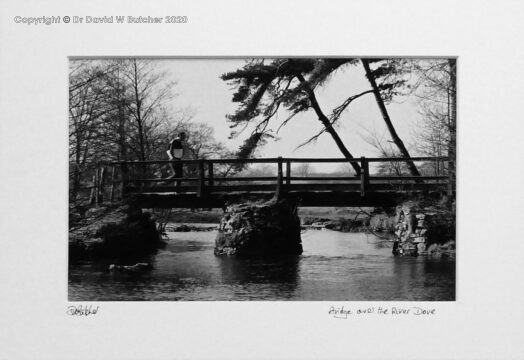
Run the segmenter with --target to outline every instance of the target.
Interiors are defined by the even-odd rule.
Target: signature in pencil
[[[66,314],[74,316],[83,316],[96,315],[99,310],[99,306],[94,306],[90,305],[86,306],[79,305],[77,306],[71,305],[73,306],[68,306],[66,313]]]

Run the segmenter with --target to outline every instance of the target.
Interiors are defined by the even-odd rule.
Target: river
[[[194,232],[171,232],[166,246],[153,255],[132,260],[152,263],[153,269],[137,273],[110,273],[106,271],[109,262],[84,262],[69,266],[69,301],[135,301],[148,300],[157,301],[220,300],[269,300],[394,301],[455,301],[455,261],[434,261],[419,257],[396,257],[391,254],[391,243],[370,234],[362,233],[343,233],[327,230],[308,230],[301,233],[304,251],[301,256],[284,259],[240,259],[214,256],[213,250],[216,231]]]

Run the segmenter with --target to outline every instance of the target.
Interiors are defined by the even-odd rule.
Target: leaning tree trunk
[[[315,95],[313,91],[309,85],[300,73],[297,77],[304,88],[307,91],[310,102],[319,119],[322,123],[335,142],[342,153],[347,160],[354,160],[354,158],[345,146],[329,120],[322,111],[319,105]],[[353,168],[357,174],[360,174],[361,169],[357,162],[350,162]]]
[[[404,144],[398,135],[392,123],[377,85],[374,77],[370,69],[368,60],[364,59],[361,59],[363,65],[366,72],[366,76],[371,85],[377,103],[383,118],[386,124],[393,141],[397,146],[401,153],[403,157],[410,158],[409,153]],[[413,161],[406,161],[407,164],[410,171],[413,176],[421,176]]]

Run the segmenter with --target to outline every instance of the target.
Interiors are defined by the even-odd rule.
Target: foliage
[[[224,74],[221,78],[226,81],[236,89],[232,100],[240,105],[236,112],[227,116],[232,130],[241,127],[240,131],[234,130],[231,136],[236,136],[251,124],[253,129],[251,134],[243,145],[239,152],[240,156],[252,156],[254,148],[265,143],[258,140],[270,134],[277,132],[299,113],[314,109],[324,126],[320,132],[307,139],[300,146],[305,145],[315,140],[325,132],[330,132],[344,155],[350,157],[349,153],[333,128],[351,103],[362,96],[372,93],[371,89],[358,94],[352,94],[343,102],[332,110],[330,114],[324,115],[315,97],[315,90],[326,85],[337,71],[341,71],[348,66],[354,66],[359,63],[359,59],[351,58],[340,58],[312,59],[254,59],[247,62],[245,66],[235,71]],[[404,93],[409,88],[406,63],[401,59],[367,59],[373,67],[372,72],[383,100],[388,103],[396,96]],[[278,123],[270,127],[270,121],[277,116],[280,110],[286,112],[286,116]]]
[[[371,74],[374,78],[380,91],[382,99],[386,104],[392,102],[395,97],[401,96],[409,94],[411,87],[409,80],[413,70],[411,64],[410,59],[403,59],[399,58],[393,59],[384,59],[376,58],[374,59],[367,59],[367,61],[370,65],[374,65]]]
[[[232,128],[242,126],[246,127],[248,123],[254,123],[254,129],[252,133],[243,145],[239,152],[239,156],[251,156],[255,147],[265,143],[261,140],[270,138],[272,130],[269,126],[270,122],[281,108],[287,111],[288,115],[280,124],[277,130],[289,122],[294,116],[311,108],[311,97],[307,90],[308,87],[314,90],[318,86],[325,84],[334,71],[344,65],[352,62],[352,59],[277,59],[271,60],[255,59],[246,63],[244,67],[233,72],[224,74],[221,78],[236,88],[232,101],[240,104],[235,113],[227,116]],[[303,83],[298,78],[303,75],[307,76],[307,80]],[[239,133],[234,131],[231,136],[235,136]]]

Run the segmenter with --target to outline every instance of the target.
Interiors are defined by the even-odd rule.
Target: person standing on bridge
[[[186,141],[186,132],[180,132],[177,137],[170,142],[168,147],[167,154],[170,160],[174,160],[170,164],[171,169],[173,173],[169,178],[175,178],[179,179],[183,177],[183,169],[182,160],[185,154],[185,150],[187,146]],[[176,185],[178,188],[181,184],[181,180],[177,180]]]

